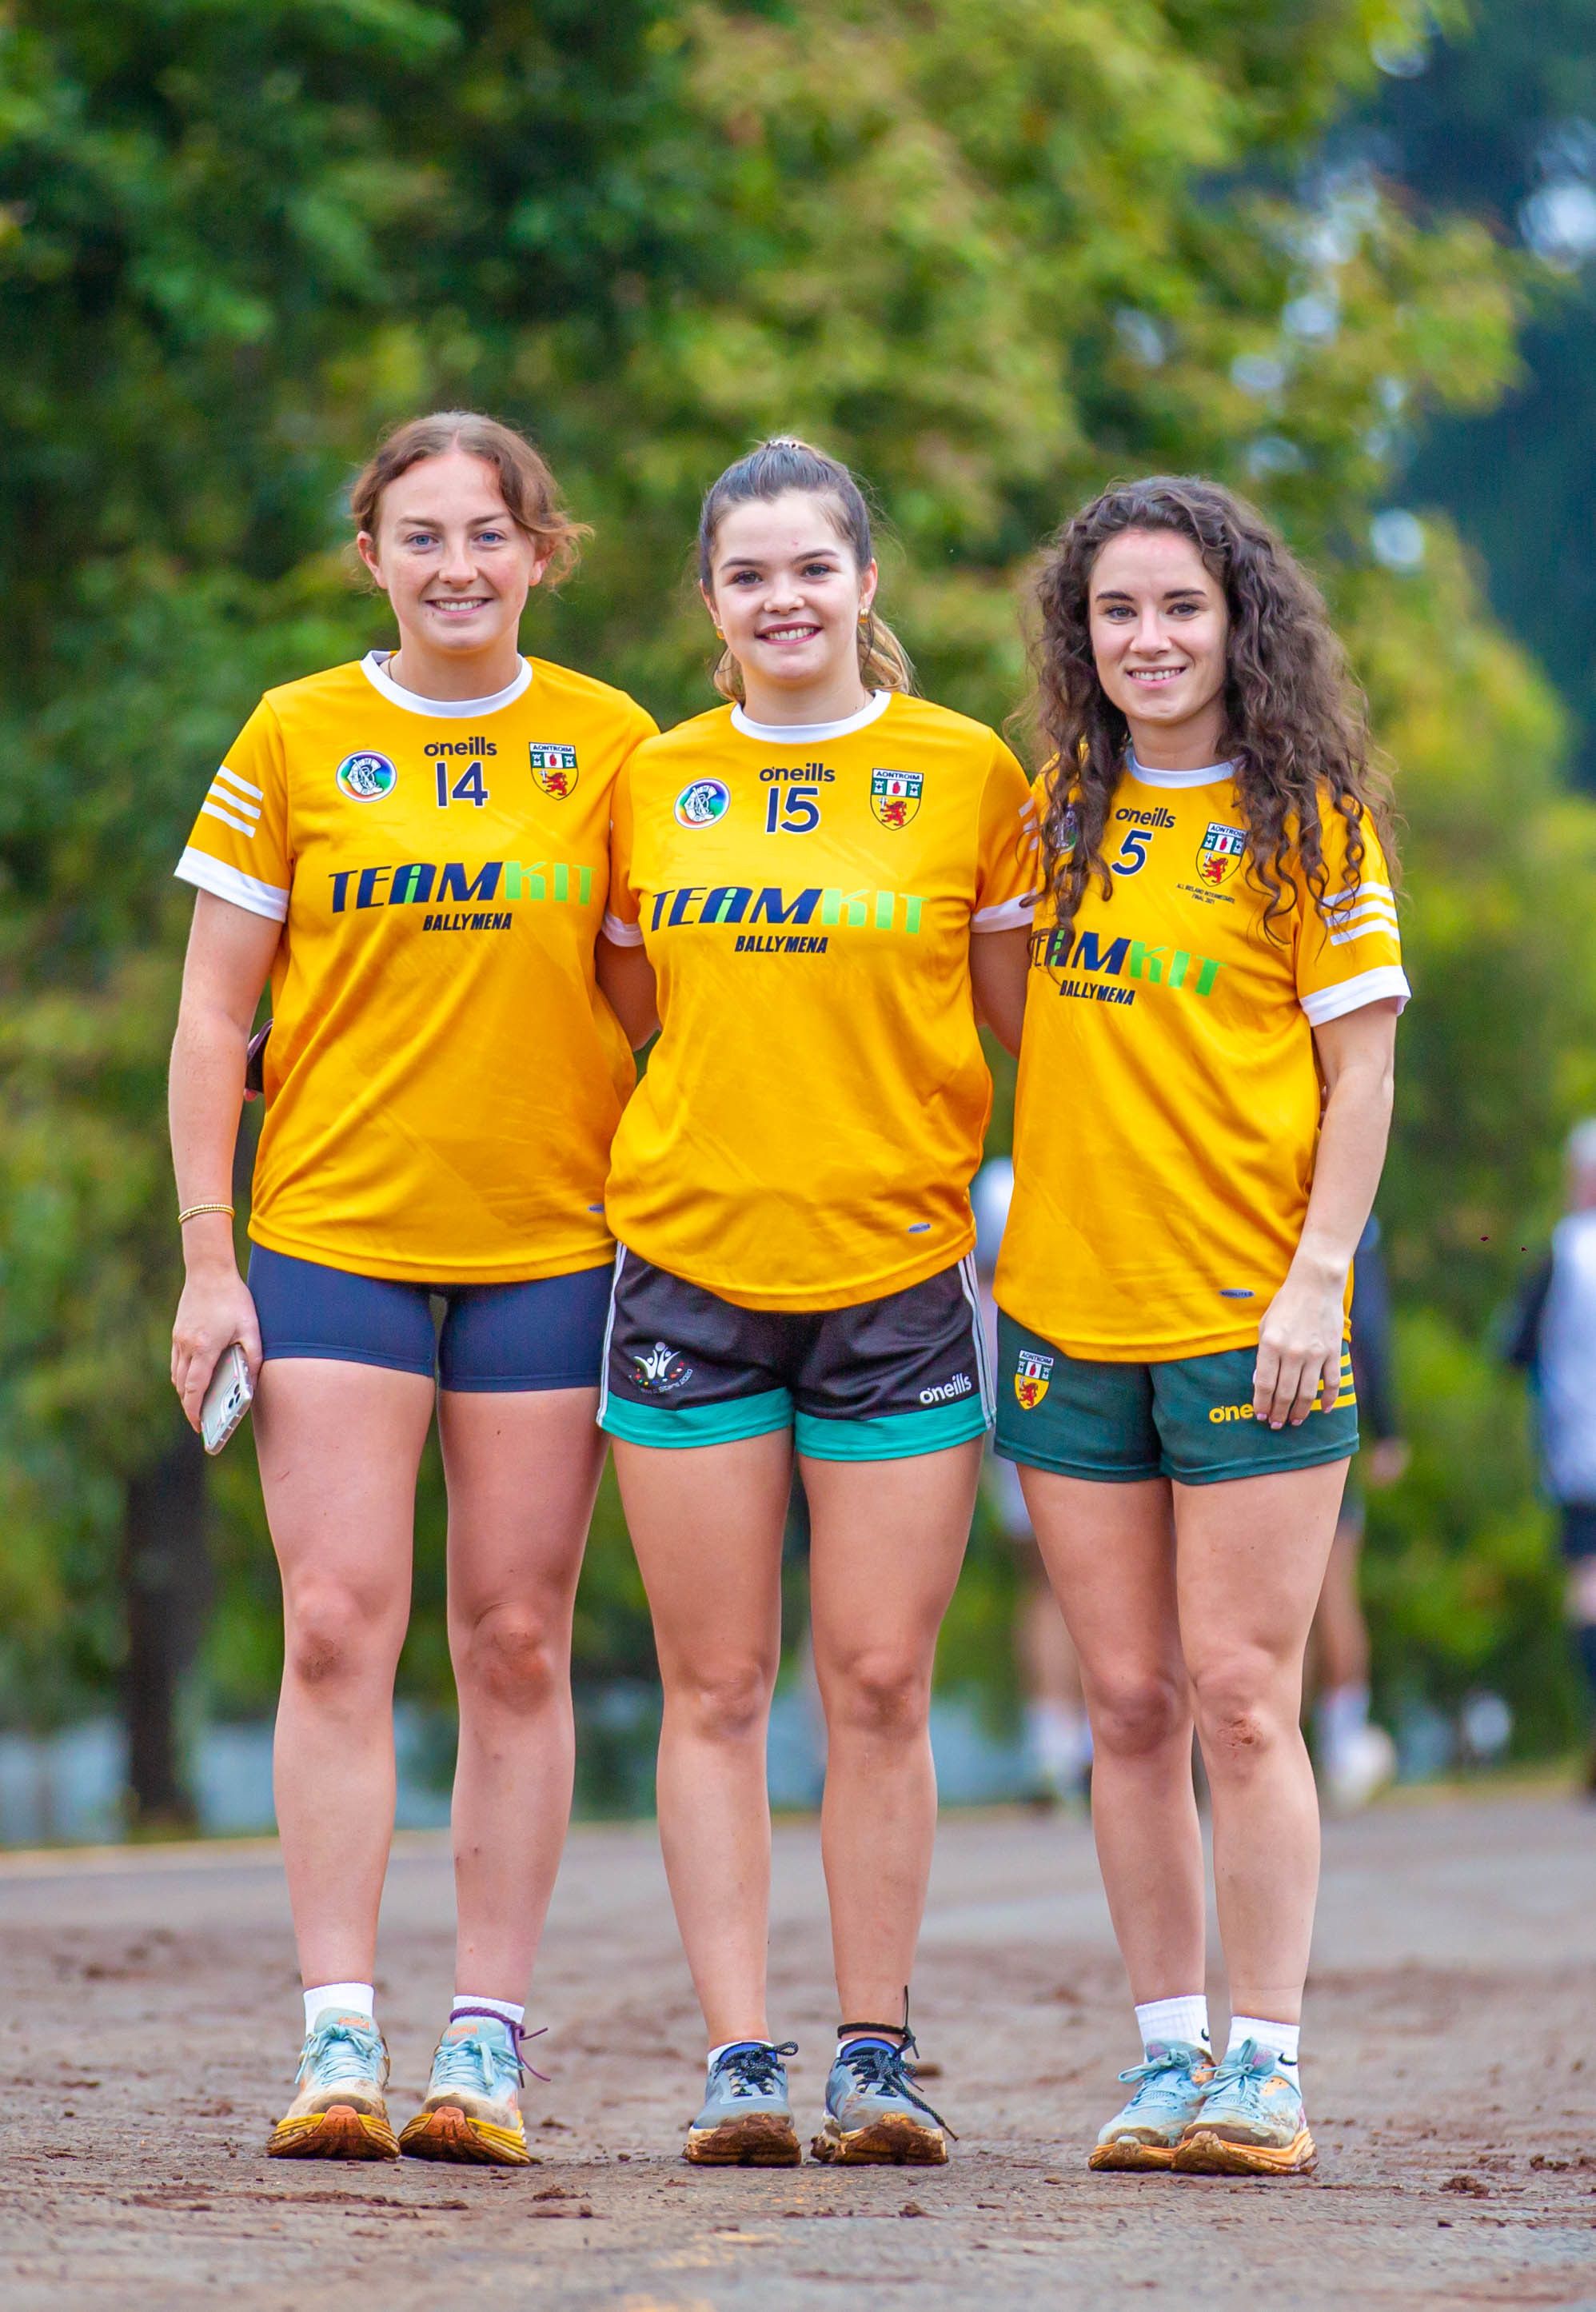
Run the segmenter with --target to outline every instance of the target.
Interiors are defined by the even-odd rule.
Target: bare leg
[[[1095,1483],[1027,1467],[1021,1472],[1033,1523],[1078,1657],[1095,1740],[1092,1797],[1094,1830],[1111,1914],[1136,2003],[1200,1992],[1205,1978],[1205,1902],[1202,1845],[1192,1783],[1190,1703],[1178,1625],[1170,1488],[1164,1480],[1121,1484]]]
[[[1331,1542],[1347,1465],[1341,1462],[1199,1487],[1174,1487],[1180,1625],[1211,1792],[1217,1900],[1234,2012],[1287,2023],[1298,2020],[1309,1956],[1320,1857],[1319,1815],[1313,1777],[1300,1725],[1304,1652]]]
[[[1370,1655],[1368,1636],[1358,1590],[1358,1571],[1363,1535],[1362,1519],[1342,1518],[1338,1521],[1313,1625],[1319,1688],[1332,1691],[1349,1686],[1365,1686],[1368,1684]]]
[[[812,1515],[811,1616],[816,1672],[827,1723],[829,1751],[821,1827],[842,2019],[893,2025],[901,2015],[923,1912],[936,1823],[937,1792],[928,1727],[937,1636],[954,1591],[968,1539],[981,1458],[980,1441],[890,1462],[801,1461]]]
[[[391,1842],[395,1799],[392,1698],[395,1668],[409,1617],[416,1470],[434,1402],[432,1381],[414,1375],[332,1360],[272,1359],[262,1369],[253,1422],[266,1511],[282,1575],[285,1621],[284,1669],[273,1749],[276,1812],[304,1984],[372,1980],[379,1899]]]
[[[651,1609],[665,1698],[658,1777],[658,1806],[663,1853],[680,1931],[711,2044],[769,2036],[765,2001],[771,1857],[766,1761],[767,1721],[781,1653],[780,1562],[791,1468],[791,1434],[783,1431],[730,1444],[668,1449],[613,1441],[623,1503]]]
[[[571,1618],[576,1585],[603,1459],[604,1440],[595,1425],[597,1390],[576,1388],[534,1392],[442,1392],[439,1421],[449,1489],[449,1626],[459,1709],[459,1738],[452,1811],[458,1914],[456,1990],[519,2002],[524,2000],[567,1832],[572,1784],[574,1746],[570,1676]]]

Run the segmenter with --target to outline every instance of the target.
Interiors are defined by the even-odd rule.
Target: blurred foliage
[[[165,1342],[179,1274],[160,1105],[187,904],[170,871],[209,773],[262,687],[388,640],[381,607],[349,582],[342,490],[381,429],[422,407],[469,401],[531,428],[597,539],[563,600],[535,604],[528,643],[630,686],[665,720],[707,703],[705,636],[686,571],[699,492],[724,460],[767,429],[809,432],[858,464],[890,516],[885,599],[934,696],[996,721],[1024,690],[1016,613],[1026,558],[1076,500],[1116,472],[1201,468],[1258,495],[1321,571],[1370,687],[1408,816],[1415,1008],[1403,1038],[1403,1112],[1389,1197],[1395,1264],[1409,1305],[1464,1359],[1552,1196],[1551,1142],[1592,1087],[1591,813],[1559,788],[1560,713],[1543,680],[1495,628],[1444,523],[1430,522],[1421,565],[1393,571],[1371,556],[1369,522],[1417,426],[1492,406],[1513,380],[1525,270],[1475,221],[1414,208],[1324,138],[1432,11],[1385,0],[10,0],[0,10],[0,574],[9,610],[0,650],[0,1690],[27,1716],[79,1709],[105,1689],[118,1643],[110,1578],[123,1488],[171,1433]],[[220,1598],[208,1663],[214,1707],[260,1709],[275,1677],[276,1596],[248,1456],[234,1449],[214,1477]],[[1389,1505],[1379,1646],[1417,1645],[1427,1548],[1495,1564],[1498,1528],[1460,1492],[1443,1535],[1417,1476]],[[612,1490],[606,1489],[578,1619],[584,1668],[646,1675],[647,1621]],[[440,1480],[428,1462],[408,1686],[444,1692]],[[1009,1579],[979,1553],[948,1633],[949,1664],[991,1660]],[[1556,1625],[1543,1598],[1510,1663],[1516,1696],[1554,1676]],[[1414,1435],[1455,1472],[1445,1406],[1413,1388]],[[1423,1629],[1442,1680],[1476,1641]]]
[[[1472,0],[1470,38],[1452,44],[1424,36],[1391,54],[1376,97],[1339,132],[1341,148],[1397,180],[1429,209],[1473,215],[1503,243],[1526,250],[1533,261],[1522,274],[1531,301],[1515,390],[1491,411],[1429,427],[1409,442],[1400,493],[1450,508],[1483,558],[1490,599],[1508,626],[1550,666],[1575,719],[1574,765],[1582,784],[1596,790],[1596,558],[1591,552],[1591,506],[1596,500],[1596,0]]]

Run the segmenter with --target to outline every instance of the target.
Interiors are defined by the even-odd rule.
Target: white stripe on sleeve
[[[971,930],[978,934],[1030,927],[1038,895],[1033,891],[1028,891],[1012,899],[973,913],[971,918]]]
[[[1406,1006],[1411,993],[1406,976],[1398,965],[1379,966],[1332,986],[1301,996],[1301,1008],[1313,1026],[1321,1025],[1377,1002],[1396,998],[1399,1012]]]
[[[238,817],[231,811],[223,808],[208,795],[206,799],[200,806],[200,814],[214,818],[252,841],[257,830],[249,821]]]
[[[604,935],[615,944],[624,947],[633,947],[643,945],[643,933],[640,924],[628,924],[606,911],[603,918],[602,928]]]
[[[176,877],[252,913],[282,923],[288,914],[290,891],[253,877],[191,846],[186,848],[174,871]]]
[[[251,823],[259,823],[262,815],[260,807],[238,795],[229,788],[223,786],[218,782],[214,782],[207,797],[209,801],[241,816]]]
[[[224,781],[240,793],[257,802],[264,801],[263,791],[242,778],[225,765],[220,767],[216,775],[217,779]]]

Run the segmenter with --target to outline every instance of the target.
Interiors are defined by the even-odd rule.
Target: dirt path
[[[266,2163],[259,2148],[291,2070],[299,2006],[279,1871],[271,1848],[0,1861],[0,2055],[8,2081],[1,2121],[0,2305],[5,2312],[75,2312],[75,2307],[383,2308],[540,2304],[631,2312],[836,2312],[1150,2306],[1596,2306],[1596,1817],[1559,1801],[1522,1798],[1391,1805],[1330,1832],[1304,2072],[1322,2159],[1317,2178],[1287,2184],[1088,2176],[1082,2148],[1113,2101],[1113,2071],[1132,2058],[1123,1992],[1084,1826],[1006,1815],[946,1822],[916,1992],[922,2046],[943,2071],[930,2091],[961,2133],[946,2171],[688,2174],[676,2154],[699,2078],[701,2035],[649,1826],[577,1832],[556,1905],[536,2008],[555,2080],[529,2102],[541,2164],[528,2173]],[[424,1839],[395,1861],[385,1921],[380,2004],[395,2059],[397,2116],[418,2094],[449,1976],[448,1861]],[[823,1908],[812,1829],[780,1833],[772,2019],[803,2044],[794,2082],[807,2116],[818,2103],[831,2024]]]

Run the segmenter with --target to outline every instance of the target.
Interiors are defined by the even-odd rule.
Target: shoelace
[[[312,2075],[321,2086],[332,2087],[380,2077],[383,2060],[382,2042],[374,2024],[362,2025],[356,2019],[338,2017],[322,2024],[308,2036],[301,2055],[295,2083]]]
[[[837,2060],[849,2069],[860,2090],[880,2089],[900,2097],[922,2112],[957,2140],[947,2122],[915,2091],[907,2065],[908,2057],[920,2052],[912,2035],[907,2035],[897,2048],[878,2041],[852,2041],[839,2050]]]
[[[1121,2072],[1118,2077],[1121,2083],[1140,2088],[1173,2072],[1184,2071],[1189,2073],[1190,2067],[1189,2058],[1166,2048],[1138,2065]]]
[[[1257,2041],[1250,2039],[1230,2052],[1216,2068],[1207,2091],[1208,2099],[1227,2093],[1234,2097],[1249,2115],[1261,2114],[1261,2091],[1273,2074],[1273,2061],[1268,2068],[1258,2066],[1257,2059],[1264,2051]]]
[[[798,2053],[797,2042],[780,2043],[753,2043],[729,2050],[718,2063],[717,2070],[729,2082],[732,2094],[765,2095],[775,2093],[781,2082],[781,2060]]]
[[[440,2042],[434,2063],[434,2072],[443,2086],[475,2089],[491,2095],[493,2088],[493,2073],[503,2055],[486,2035],[474,2033],[457,2040]],[[500,2015],[493,2009],[461,2007],[450,2016],[450,2024],[469,2019],[497,2022],[510,2037],[509,2055],[515,2064],[518,2086],[528,2073],[548,2085],[550,2080],[526,2059],[523,2049],[528,2040],[545,2035],[547,2026],[529,2033],[512,2019]]]

